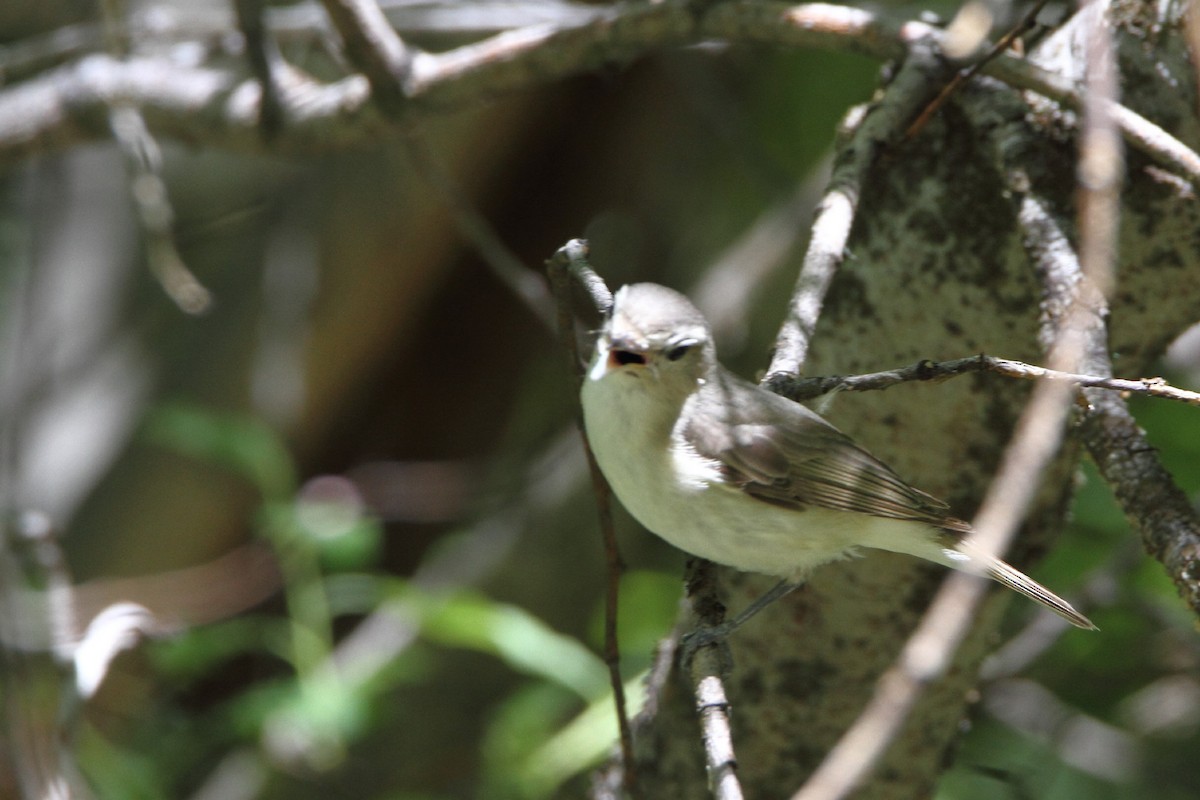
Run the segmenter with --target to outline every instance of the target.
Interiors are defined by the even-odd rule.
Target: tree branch
[[[1104,290],[1109,284],[1115,251],[1120,150],[1117,139],[1116,166],[1106,161],[1102,170],[1093,149],[1110,147],[1116,134],[1104,99],[1111,97],[1116,85],[1102,68],[1091,69],[1090,114],[1085,116],[1080,158],[1080,256],[1076,262],[1069,248],[1056,248],[1053,264],[1036,263],[1046,297],[1056,301],[1061,313],[1052,315],[1043,344],[1052,368],[1076,373],[1088,354],[1104,348]],[[984,580],[975,574],[951,573],[895,663],[880,679],[870,703],[792,800],[842,800],[865,778],[893,741],[926,686],[941,677],[948,668],[987,590]],[[1042,475],[1054,459],[1063,438],[1074,392],[1072,384],[1044,379],[1039,381],[1022,413],[993,480],[972,522],[968,541],[983,552],[1002,556],[1036,495]],[[1115,50],[1107,29],[1103,3],[1095,2],[1088,23],[1089,63],[1103,62],[1110,71]],[[1114,160],[1110,148],[1101,155]]]
[[[1200,407],[1200,393],[1172,386],[1162,378],[1124,379],[1056,370],[1019,361],[980,354],[976,356],[937,362],[926,360],[895,369],[850,376],[779,377],[773,385],[774,389],[790,399],[800,401],[839,391],[874,391],[913,381],[939,381],[967,374],[988,372],[1011,378],[1036,381],[1042,379],[1066,382],[1077,386],[1179,401]]]
[[[406,104],[408,91],[407,84],[417,52],[408,47],[391,26],[378,3],[373,0],[322,0],[322,4],[340,35],[346,56],[367,78],[376,101],[385,112],[393,116],[400,116]]]
[[[617,717],[622,757],[622,784],[635,798],[640,796],[634,754],[633,741],[620,667],[618,632],[619,583],[624,567],[619,551],[612,516],[612,490],[596,462],[582,424],[582,412],[578,399],[583,377],[582,366],[571,308],[572,286],[577,284],[586,290],[598,310],[608,311],[612,304],[611,294],[587,261],[588,250],[586,241],[576,239],[559,248],[546,263],[558,311],[557,315],[559,334],[566,348],[575,391],[578,428],[586,457],[597,509],[606,559],[605,628],[605,661],[608,669]]]
[[[1162,563],[1186,602],[1200,616],[1200,520],[1186,495],[1178,488],[1129,411],[1121,393],[1140,394],[1197,404],[1197,393],[1174,388],[1157,378],[1135,381],[1109,378],[1113,372],[1103,325],[1092,333],[1081,364],[1089,379],[1077,381],[1082,388],[1084,410],[1079,430],[1085,445],[1126,514],[1139,530],[1146,550]],[[1028,179],[1023,172],[1019,137],[998,131],[990,118],[978,122],[993,129],[999,157],[998,168],[1009,177],[1009,188],[1018,199],[1018,218],[1031,259],[1050,287],[1058,287],[1044,298],[1041,338],[1044,344],[1054,336],[1055,319],[1062,314],[1077,279],[1078,267],[1062,256],[1072,253],[1069,237],[1044,199],[1029,191]],[[969,114],[992,114],[996,109],[995,98],[987,95],[966,106]],[[1113,112],[1113,105],[1101,101],[1101,108]],[[1120,123],[1119,112],[1113,122]]]
[[[260,87],[260,125],[263,137],[269,142],[278,132],[283,122],[274,75],[277,63],[282,60],[275,46],[274,40],[266,30],[264,18],[266,13],[265,0],[235,0],[234,5],[239,29],[243,35],[245,58]]]
[[[730,666],[728,645],[721,642],[697,649],[686,665],[693,689],[693,695],[700,728],[708,780],[715,800],[742,800],[743,792],[737,772],[737,762],[733,743],[730,707],[723,679]],[[726,608],[718,599],[720,589],[716,565],[701,558],[690,558],[687,563],[686,594],[701,627],[716,627],[724,622]],[[668,655],[673,659],[676,650]]]
[[[1194,183],[1200,182],[1200,155],[1156,124],[1110,98],[1101,101],[1126,142],[1166,168],[1179,171]],[[1047,71],[1021,58],[1007,54],[988,63],[982,72],[1016,88],[1029,90],[1074,110],[1081,110],[1086,103],[1087,93],[1062,76]]]
[[[1087,405],[1080,430],[1089,453],[1127,515],[1140,532],[1145,549],[1163,565],[1182,597],[1196,615],[1200,618],[1200,518],[1187,495],[1179,488],[1158,457],[1157,450],[1148,443],[1145,433],[1137,424],[1123,399],[1114,394],[1093,389],[1084,389]],[[1100,367],[1093,358],[1092,368]]]
[[[439,162],[419,130],[409,130],[403,139],[405,150],[415,170],[434,190],[451,213],[456,227],[496,278],[551,332],[555,332],[556,318],[553,299],[542,276],[528,267],[508,246],[483,214],[473,206],[470,200],[451,178]]]
[[[912,43],[908,57],[881,100],[865,113],[860,109],[852,110],[842,127],[851,132],[840,147],[828,191],[817,208],[809,245],[785,319],[776,340],[774,353],[763,383],[774,392],[800,371],[827,292],[842,261],[861,193],[869,171],[883,151],[892,143],[900,140],[907,125],[933,91],[941,71],[928,40],[920,39]]]
[[[322,84],[292,71],[281,77],[280,100],[286,125],[272,148],[286,154],[335,149],[372,141],[393,127],[369,106],[370,89],[386,84],[402,91],[400,97],[410,114],[458,110],[505,93],[528,89],[609,64],[622,63],[662,49],[718,39],[734,44],[759,44],[834,49],[884,60],[902,58],[911,43],[925,38],[939,48],[942,32],[926,23],[897,21],[862,10],[818,3],[799,5],[740,1],[716,3],[631,3],[564,20],[586,19],[578,26],[548,25],[514,29],[444,53],[425,53],[394,46],[399,36],[387,36],[377,23],[339,7],[351,41],[379,44],[351,54],[365,74]],[[234,150],[259,150],[263,144],[252,133],[260,118],[261,88],[240,69],[188,64],[166,56],[135,56],[125,59],[88,55],[0,92],[0,165],[61,148],[80,141],[107,137],[108,130],[96,120],[96,110],[118,96],[141,108],[155,133]],[[1123,106],[1113,104],[1111,112],[1127,140],[1159,163],[1200,182],[1200,156],[1164,130]],[[1070,82],[1007,52],[987,63],[981,72],[1077,109],[1086,95]]]

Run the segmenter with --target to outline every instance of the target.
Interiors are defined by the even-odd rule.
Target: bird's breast
[[[585,425],[593,455],[621,504],[646,528],[688,553],[739,569],[788,577],[842,556],[860,540],[863,515],[813,508],[797,511],[755,499],[725,480],[719,462],[702,457],[689,447],[680,430],[655,418],[655,410],[646,407],[632,385],[588,380],[582,395]]]

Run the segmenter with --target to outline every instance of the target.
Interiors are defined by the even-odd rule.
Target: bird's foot
[[[702,650],[711,649],[715,654],[717,661],[716,668],[721,676],[727,675],[733,669],[733,658],[728,642],[728,637],[738,626],[730,621],[716,625],[701,625],[681,638],[679,646],[680,665],[684,669],[690,671],[694,660]]]

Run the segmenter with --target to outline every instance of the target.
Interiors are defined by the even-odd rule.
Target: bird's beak
[[[609,370],[618,369],[624,367],[643,367],[649,365],[649,360],[646,354],[635,349],[625,348],[610,347],[607,359],[607,365]]]
[[[647,368],[654,369],[654,364],[644,344],[634,342],[625,338],[602,340],[598,345],[600,351],[589,377],[597,379],[610,372],[629,369],[636,371],[640,368]]]

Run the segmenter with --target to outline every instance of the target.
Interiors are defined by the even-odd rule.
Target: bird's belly
[[[857,545],[914,552],[895,543],[927,538],[918,524],[817,507],[798,510],[768,503],[745,494],[739,488],[725,484],[717,465],[700,457],[675,435],[661,439],[647,432],[645,422],[657,411],[633,382],[587,380],[581,396],[589,442],[598,463],[620,502],[643,526],[684,551],[738,569],[779,576],[800,577],[813,568],[851,553]]]
[[[842,556],[863,541],[863,525],[871,526],[870,516],[818,508],[796,510],[774,505],[747,495],[740,490],[697,475],[691,475],[659,465],[627,463],[604,469],[617,497],[641,524],[673,545],[689,553],[742,570],[781,576],[794,576]]]

